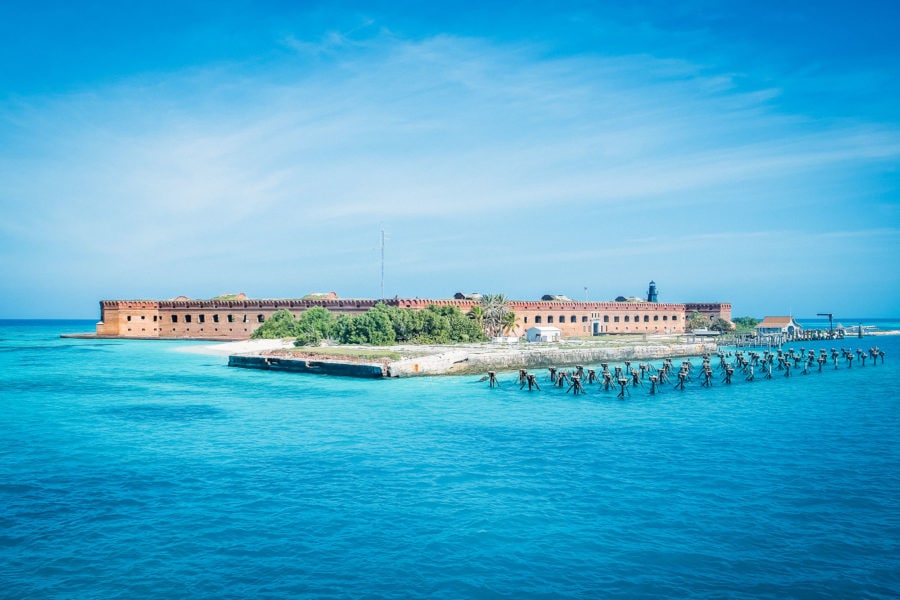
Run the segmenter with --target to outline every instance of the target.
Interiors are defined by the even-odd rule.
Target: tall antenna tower
[[[385,299],[384,286],[384,276],[385,254],[385,232],[383,228],[381,230],[381,291],[381,297],[382,303]]]

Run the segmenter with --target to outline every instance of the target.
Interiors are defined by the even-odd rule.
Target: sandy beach
[[[220,356],[228,356],[233,354],[256,353],[267,351],[287,349],[294,347],[292,339],[252,339],[239,341],[209,343],[192,346],[179,347],[174,351],[198,354],[202,354]]]

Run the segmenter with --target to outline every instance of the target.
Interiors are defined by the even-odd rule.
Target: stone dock
[[[667,358],[694,356],[718,352],[717,344],[709,342],[647,342],[606,344],[586,342],[579,345],[565,344],[469,345],[414,347],[392,347],[401,358],[370,359],[330,356],[326,353],[305,354],[284,350],[273,350],[229,355],[229,366],[247,368],[370,378],[484,374],[490,371],[500,372],[553,367],[566,368],[579,365],[588,366],[626,361],[645,362]]]
[[[251,354],[239,354],[229,356],[228,366],[234,367],[267,370],[308,373],[365,378],[381,378],[387,376],[386,365],[379,363],[359,362],[328,358],[318,358],[279,356]]]

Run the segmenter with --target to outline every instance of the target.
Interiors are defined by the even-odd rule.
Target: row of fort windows
[[[634,315],[633,322],[637,323],[642,321],[648,324],[651,320],[649,315]],[[543,319],[541,315],[536,315],[534,318],[534,324],[543,324]],[[550,324],[554,323],[554,315],[546,315],[546,323]],[[559,315],[558,323],[562,324],[566,322],[566,315]],[[570,315],[568,322],[573,323],[577,322],[577,315]],[[604,315],[602,319],[604,323],[610,323],[610,315]],[[631,315],[624,315],[623,320],[625,323],[631,322]],[[620,322],[620,315],[613,316],[612,322],[616,323]],[[582,324],[588,322],[588,317],[583,315],[581,319]],[[652,321],[660,321],[660,315],[653,315]],[[670,316],[662,314],[662,321],[668,321]],[[672,315],[671,320],[676,322],[678,319],[677,315]],[[524,323],[528,324],[528,317],[524,316]]]
[[[199,323],[206,323],[206,314],[200,314],[196,316]],[[227,322],[232,323],[236,322],[235,315],[229,313],[226,317]],[[184,323],[191,323],[193,315],[189,314],[184,314]],[[255,316],[258,323],[264,323],[265,317],[262,313]],[[212,314],[212,323],[220,323],[220,316],[217,314]],[[179,315],[175,314],[171,314],[171,323],[178,323]],[[251,321],[247,314],[243,314],[240,322],[247,323]],[[132,319],[131,315],[127,315],[126,320],[130,322]],[[152,321],[157,322],[157,316],[155,314]],[[141,315],[141,320],[145,320],[145,316]]]
[[[633,322],[637,323],[642,321],[648,324],[651,320],[649,315],[634,315]],[[534,324],[543,324],[543,317],[540,315],[536,315],[534,318]],[[229,313],[226,317],[227,322],[232,323],[236,322],[235,315]],[[192,314],[184,314],[184,323],[192,323]],[[568,323],[575,323],[579,320],[576,315],[569,315]],[[258,323],[262,323],[266,319],[262,313],[255,316]],[[546,315],[546,323],[550,324],[554,323],[554,315]],[[199,323],[206,323],[205,314],[199,314],[197,317]],[[247,323],[251,320],[247,314],[243,314],[240,319],[243,323]],[[559,315],[557,322],[561,324],[566,323],[566,315]],[[216,323],[220,323],[220,316],[217,314],[212,314],[212,322]],[[626,323],[631,322],[631,315],[623,315],[622,320]],[[178,323],[178,314],[172,314],[171,319],[172,323]],[[602,319],[604,323],[610,323],[610,315],[604,315]],[[620,316],[614,315],[611,321],[616,323],[620,322]],[[582,315],[580,321],[583,323],[588,323],[588,316]],[[651,321],[660,321],[660,315],[655,314]],[[662,321],[669,321],[669,315],[662,315]],[[671,320],[678,321],[677,315],[672,315]],[[528,324],[528,316],[524,316],[523,322]],[[153,321],[157,322],[157,316],[153,315]],[[132,317],[128,314],[127,321],[131,321]],[[141,315],[141,320],[145,319],[145,315]]]
[[[226,317],[227,322],[232,323],[236,322],[235,315],[229,313]],[[184,314],[184,323],[192,323],[192,314]],[[264,314],[257,314],[255,320],[259,323],[263,323],[265,319]],[[242,314],[241,322],[246,323],[250,322],[250,317],[246,314]],[[199,323],[205,323],[206,321],[204,313],[197,315]],[[216,323],[220,322],[218,314],[212,314],[212,322]],[[172,323],[178,323],[178,314],[171,314]]]

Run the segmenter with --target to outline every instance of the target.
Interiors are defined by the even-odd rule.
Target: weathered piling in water
[[[496,374],[494,371],[489,371],[488,374],[489,383],[489,387],[493,388],[494,387],[499,387],[499,383],[497,379]]]
[[[685,382],[687,378],[687,371],[683,368],[679,370],[677,377],[678,377],[678,381],[675,385],[675,389],[684,390],[685,388]]]
[[[573,395],[578,395],[585,392],[585,391],[581,383],[581,377],[577,375],[573,375],[571,378],[572,383],[566,391],[567,394],[570,391],[574,391]]]
[[[536,388],[538,391],[542,391],[536,379],[536,375],[530,373],[526,375],[525,381],[521,384],[520,389],[521,390],[527,385],[529,392]]]
[[[636,368],[631,370],[631,375],[632,387],[636,387],[640,385],[642,385],[639,376],[639,372]]]

